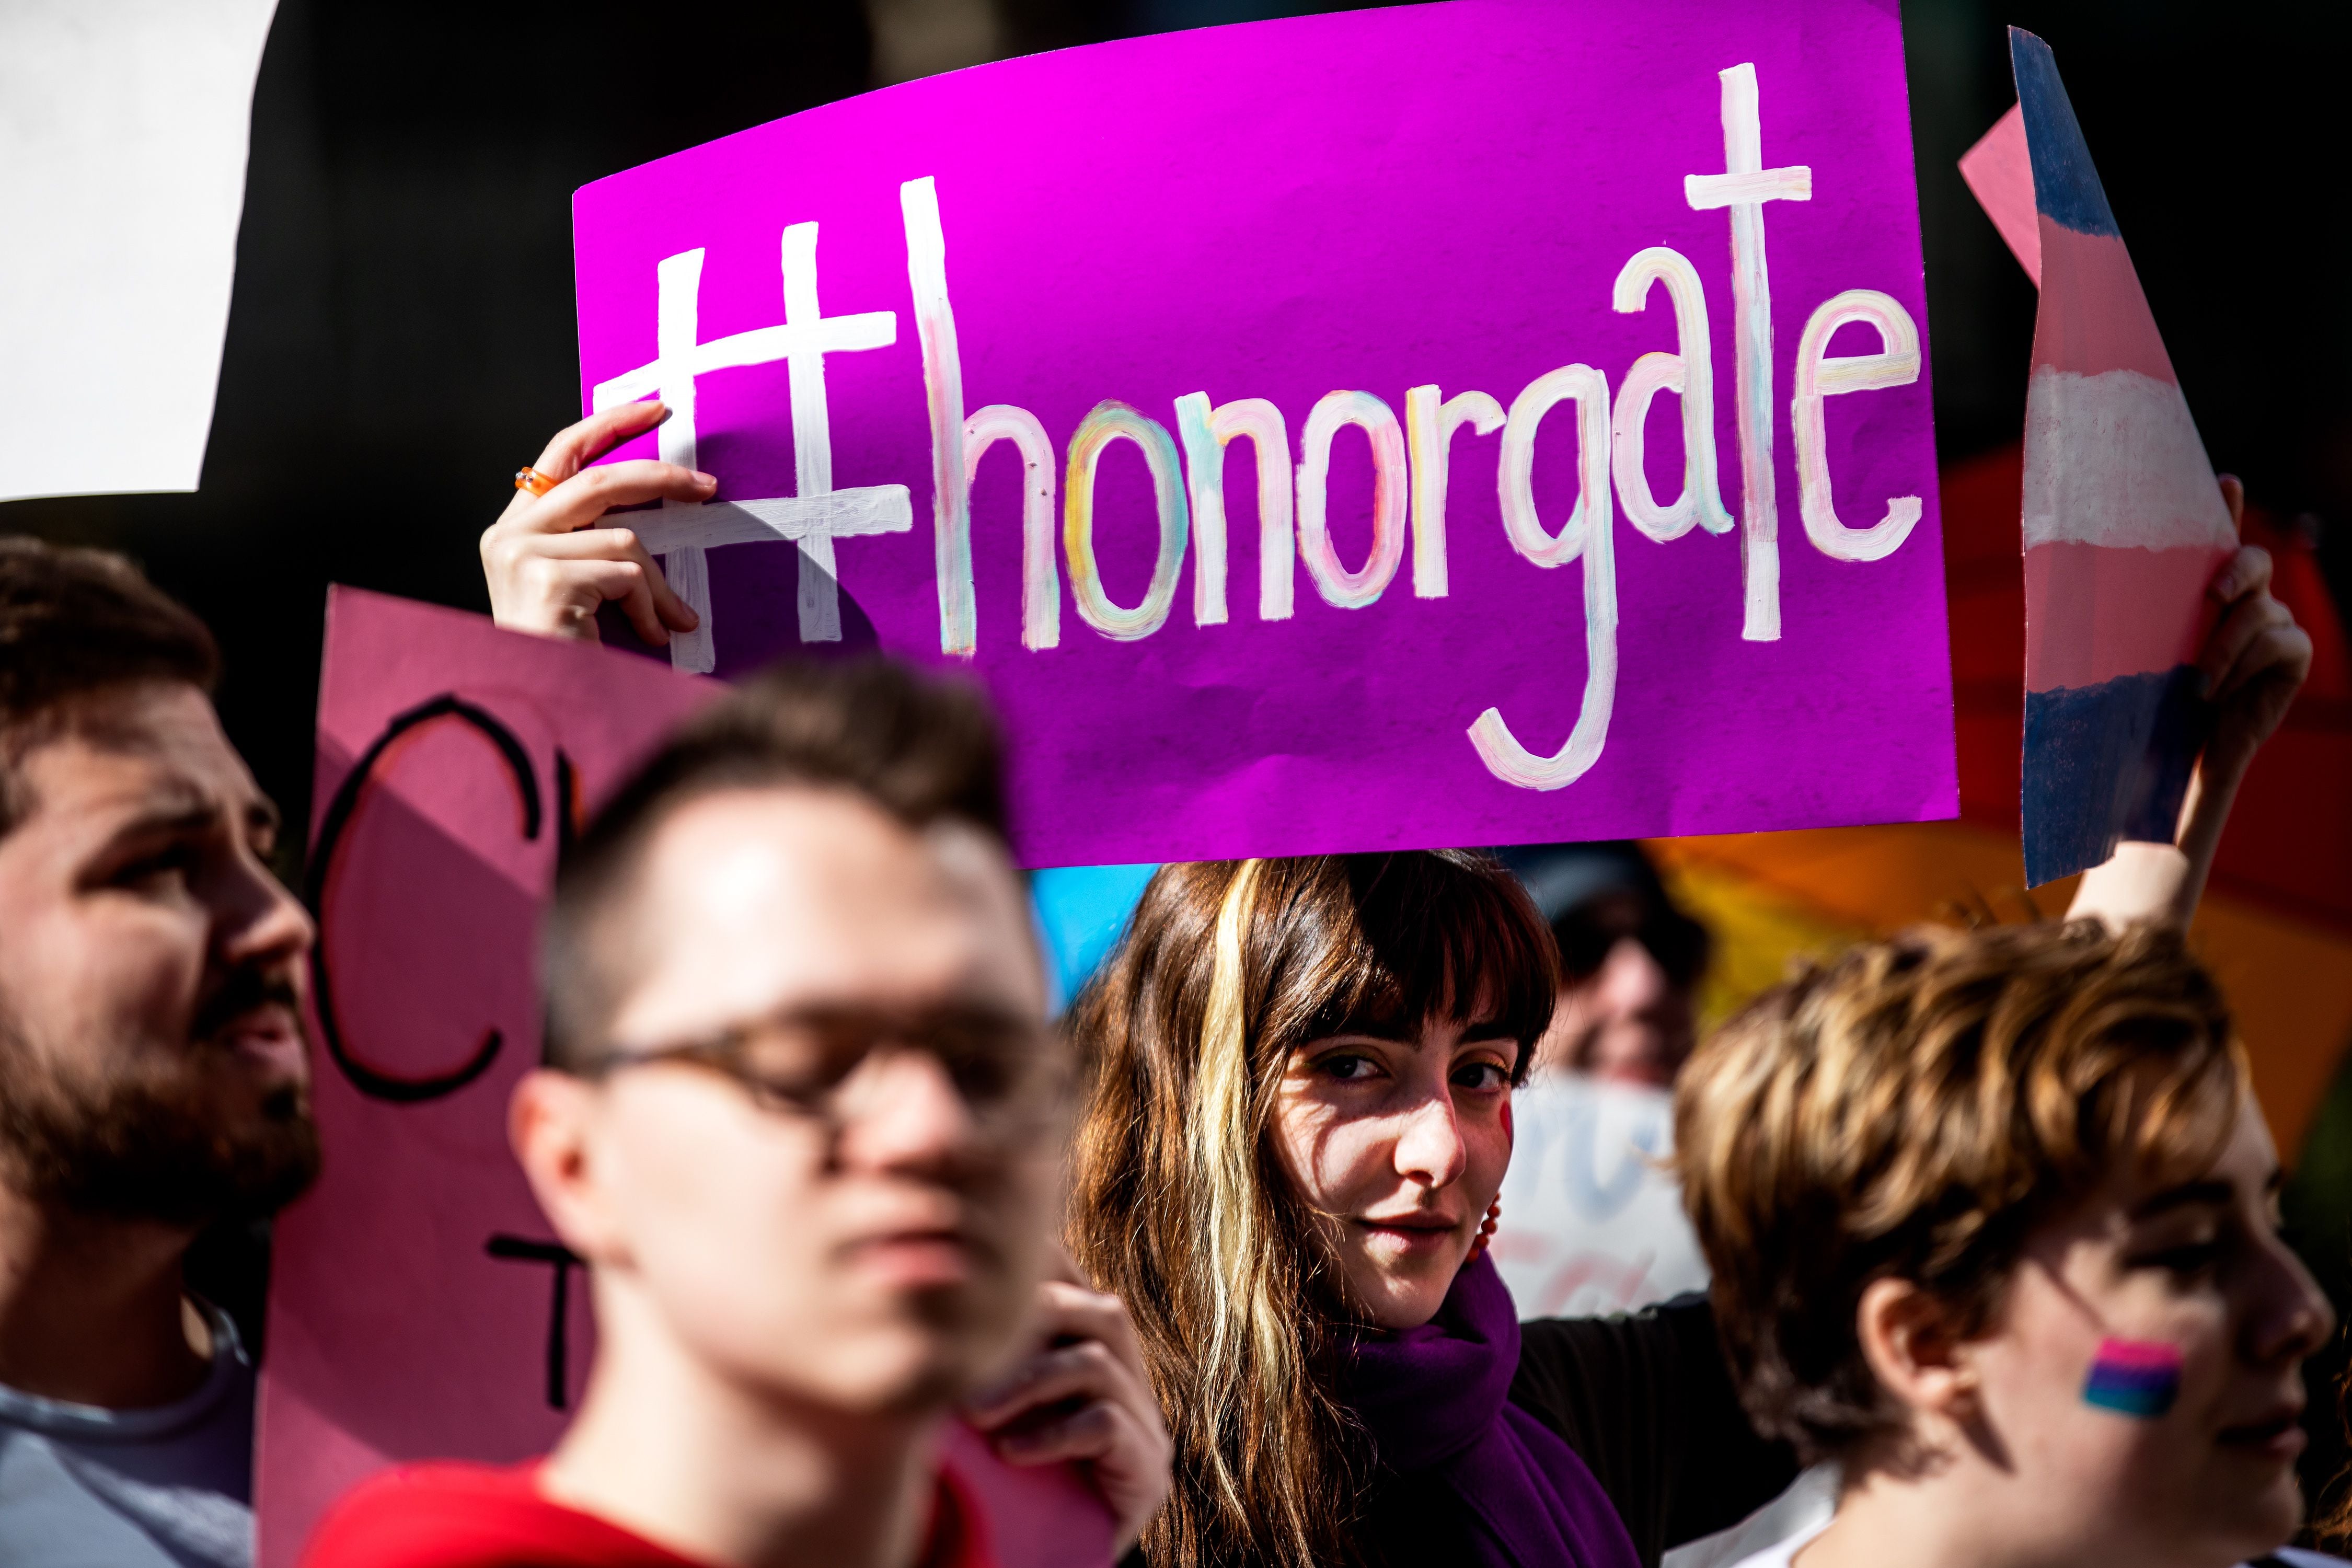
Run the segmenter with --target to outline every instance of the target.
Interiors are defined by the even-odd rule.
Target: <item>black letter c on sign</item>
[[[394,716],[343,780],[325,814],[310,859],[305,894],[320,930],[310,958],[316,1014],[327,1051],[350,1081],[365,1095],[392,1102],[415,1103],[439,1098],[465,1087],[487,1070],[503,1044],[500,1030],[489,1028],[470,1059],[449,1072],[415,1079],[383,1072],[359,1059],[346,1046],[335,1005],[327,957],[328,894],[335,853],[379,763],[392,744],[410,731],[437,719],[453,718],[470,725],[495,745],[516,782],[522,813],[521,834],[526,841],[537,840],[541,828],[541,806],[537,780],[528,753],[511,731],[487,710],[447,692]]]

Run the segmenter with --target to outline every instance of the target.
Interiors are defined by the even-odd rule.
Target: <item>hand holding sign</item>
[[[1130,1549],[1168,1491],[1171,1445],[1125,1307],[1118,1298],[1088,1289],[1066,1254],[1059,1258],[1058,1278],[1043,1283],[1034,1332],[1042,1347],[968,1403],[967,1417],[1003,1459],[1017,1467],[1083,1463],[1118,1521],[1118,1552]]]
[[[2221,617],[2196,661],[2210,700],[2216,704],[2215,722],[2199,767],[2208,789],[2219,777],[2237,781],[2263,742],[2275,731],[2311,669],[2315,647],[2308,633],[2297,625],[2291,611],[2270,594],[2273,563],[2268,552],[2258,546],[2242,546],[2216,575],[2208,594],[2222,606]],[[2235,525],[2243,509],[2243,488],[2234,476],[2222,476],[2221,484]]]
[[[676,594],[631,527],[596,525],[611,510],[653,500],[702,501],[715,495],[716,479],[674,463],[644,459],[593,468],[586,467],[616,446],[661,424],[667,413],[658,402],[628,404],[579,422],[554,436],[533,468],[558,484],[540,496],[519,489],[498,521],[486,531],[479,544],[496,621],[508,629],[597,641],[595,613],[603,603],[618,602],[639,638],[656,647],[666,646],[672,632],[691,633],[700,625],[697,613]]]

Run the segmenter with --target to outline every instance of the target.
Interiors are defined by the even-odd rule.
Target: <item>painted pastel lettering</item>
[[[928,176],[902,183],[900,193],[909,278],[920,349],[931,442],[936,578],[941,652],[969,658],[976,652],[976,607],[971,559],[968,465],[963,449],[966,432],[960,355],[946,276],[943,228],[934,178]]]
[[[2169,1412],[2178,1398],[2184,1363],[2179,1348],[2169,1343],[2111,1339],[2102,1341],[2089,1371],[2083,1394],[2084,1401],[2090,1405],[2144,1419],[2155,1419]]]
[[[819,225],[807,222],[789,226],[782,236],[781,260],[797,495],[803,499],[833,494],[831,437],[824,365],[825,353],[890,347],[897,341],[894,312],[879,311],[826,320],[820,310],[815,258]],[[799,540],[797,614],[802,642],[841,640],[837,575],[833,534],[819,531]]]
[[[1148,637],[1164,625],[1174,599],[1186,547],[1189,518],[1178,449],[1167,428],[1126,404],[1107,399],[1089,413],[1070,439],[1065,489],[1065,547],[1069,562],[1073,599],[1082,619],[1110,638],[1128,642]],[[1153,485],[1159,544],[1150,580],[1143,599],[1133,609],[1122,609],[1110,600],[1101,581],[1094,540],[1094,493],[1096,475],[1103,450],[1114,440],[1132,440],[1143,454]]]
[[[1773,412],[1770,305],[1762,203],[1774,200],[1811,200],[1810,167],[1763,168],[1757,79],[1752,62],[1719,71],[1727,172],[1685,177],[1686,200],[1693,210],[1729,209],[1735,310],[1737,408],[1743,479],[1742,535],[1743,631],[1747,640],[1778,640],[1780,634],[1775,483],[1772,452]]]
[[[1391,407],[1371,392],[1333,391],[1317,400],[1301,436],[1297,510],[1299,555],[1325,602],[1339,608],[1361,608],[1377,601],[1402,563],[1408,501],[1408,468],[1403,432]],[[1339,563],[1328,529],[1328,482],[1331,446],[1338,430],[1348,424],[1363,428],[1370,443],[1374,481],[1372,543],[1364,567],[1350,573]]]
[[[656,433],[660,459],[693,469],[698,466],[693,355],[698,341],[699,283],[706,251],[698,247],[657,264],[656,363],[664,367],[661,393],[670,416]],[[703,549],[688,547],[664,558],[665,576],[698,618],[694,632],[671,635],[670,654],[676,668],[704,674],[715,668],[715,637],[706,557]]]
[[[1454,431],[1466,423],[1479,435],[1491,435],[1503,427],[1507,416],[1499,402],[1486,392],[1468,391],[1441,401],[1440,389],[1434,384],[1409,388],[1406,398],[1406,423],[1411,472],[1414,593],[1421,598],[1444,597],[1449,592],[1445,514],[1450,476],[1450,448]]]
[[[1631,257],[1616,279],[1612,305],[1620,313],[1642,311],[1653,284],[1664,284],[1676,320],[1677,352],[1645,353],[1633,363],[1617,395],[1612,419],[1613,462],[1617,489],[1627,520],[1648,537],[1663,542],[1680,537],[1695,524],[1712,533],[1727,533],[1733,523],[1720,498],[1713,412],[1711,337],[1703,288],[1694,265],[1671,247],[1651,247]],[[1654,499],[1644,466],[1646,422],[1653,398],[1661,391],[1679,395],[1685,463],[1682,490],[1673,505],[1662,507]]]
[[[1519,553],[1541,567],[1558,567],[1576,559],[1590,534],[1606,535],[1611,524],[1610,456],[1610,400],[1604,374],[1580,363],[1555,369],[1529,384],[1512,403],[1505,424],[1498,466],[1498,499],[1506,532]],[[1570,516],[1556,535],[1547,531],[1538,516],[1532,489],[1535,440],[1543,417],[1556,405],[1572,399],[1578,405],[1578,496]]]
[[[1209,431],[1221,449],[1237,438],[1249,438],[1255,453],[1256,499],[1260,522],[1260,619],[1288,620],[1294,613],[1296,552],[1291,455],[1285,417],[1274,402],[1250,397],[1218,405],[1209,416]]]
[[[599,410],[656,394],[671,411],[656,437],[663,460],[697,467],[696,379],[702,374],[782,360],[789,365],[798,496],[696,503],[665,500],[656,510],[634,515],[631,523],[649,552],[664,556],[667,580],[701,618],[693,634],[673,634],[668,648],[674,667],[699,673],[715,668],[715,636],[705,550],[719,545],[786,538],[800,548],[799,635],[802,642],[837,640],[840,635],[832,541],[839,537],[907,531],[912,527],[906,488],[897,484],[832,489],[829,418],[822,378],[824,353],[885,347],[896,341],[896,315],[888,310],[826,320],[817,307],[814,254],[816,224],[789,226],[781,243],[785,322],[699,342],[698,303],[704,250],[697,249],[665,258],[656,268],[656,358],[593,388],[591,404]]]
[[[659,392],[670,416],[656,432],[660,459],[693,469],[698,465],[693,359],[698,335],[698,296],[705,250],[698,248],[663,259],[657,266],[656,363],[663,367]],[[698,617],[694,632],[672,635],[669,649],[674,667],[694,673],[707,673],[715,667],[715,645],[707,561],[703,549],[690,546],[664,557],[665,578]]]
[[[1194,571],[1194,611],[1196,626],[1222,625],[1226,622],[1227,529],[1223,490],[1223,445],[1210,433],[1211,403],[1205,392],[1196,392],[1174,399],[1178,433],[1184,452],[1190,497]]]
[[[1686,384],[1685,362],[1680,355],[1651,351],[1634,360],[1619,389],[1612,414],[1612,462],[1617,491],[1628,521],[1640,531],[1658,542],[1671,542],[1685,533],[1699,520],[1685,473],[1685,488],[1672,507],[1660,507],[1650,488],[1646,472],[1646,420],[1652,402],[1659,392],[1683,394]]]
[[[705,251],[699,247],[661,259],[656,268],[656,354],[648,378],[642,368],[595,386],[591,404],[599,411],[653,395],[660,396],[670,415],[656,433],[659,458],[688,468],[697,467],[694,359],[698,333],[698,294]],[[668,652],[676,668],[704,674],[716,665],[707,564],[702,547],[689,545],[661,552],[664,575],[671,587],[698,616],[695,632],[672,635]]]
[[[1908,384],[1919,378],[1921,359],[1916,325],[1901,304],[1880,291],[1858,289],[1843,291],[1816,309],[1803,331],[1797,353],[1791,411],[1801,489],[1801,511],[1809,539],[1825,554],[1841,561],[1867,562],[1883,559],[1902,544],[1922,515],[1922,500],[1916,496],[1893,498],[1880,521],[1864,528],[1847,528],[1835,514],[1827,459],[1823,400],[1829,396]],[[1838,328],[1852,322],[1867,323],[1880,334],[1883,353],[1831,358],[1826,351]]]
[[[1531,752],[1517,740],[1497,708],[1488,707],[1468,728],[1469,740],[1491,774],[1517,787],[1552,791],[1576,781],[1598,761],[1606,742],[1616,687],[1618,612],[1609,473],[1609,398],[1603,374],[1580,364],[1563,367],[1537,379],[1513,401],[1503,439],[1501,496],[1507,530],[1521,553],[1549,567],[1582,556],[1588,672],[1579,717],[1562,748],[1547,757]],[[1531,483],[1534,437],[1546,411],[1570,398],[1579,403],[1580,493],[1574,510],[1557,536],[1547,533],[1536,513]]]
[[[1022,509],[1023,565],[1023,641],[1032,651],[1059,646],[1060,591],[1055,539],[1055,457],[1051,442],[1041,423],[1027,410],[1009,405],[990,405],[971,415],[963,425],[966,497],[986,451],[998,441],[1012,442],[1021,456],[1023,469]]]
[[[1178,426],[1185,454],[1192,512],[1196,625],[1219,625],[1226,622],[1227,521],[1223,487],[1224,449],[1234,438],[1249,438],[1256,455],[1256,504],[1259,519],[1260,619],[1283,620],[1292,616],[1295,559],[1290,458],[1286,422],[1277,405],[1263,398],[1242,399],[1212,407],[1206,393],[1193,393],[1175,399]]]

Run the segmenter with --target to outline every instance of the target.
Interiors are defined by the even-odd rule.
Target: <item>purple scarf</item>
[[[1579,1457],[1555,1432],[1507,1398],[1519,1358],[1520,1336],[1515,1306],[1491,1259],[1483,1257],[1462,1269],[1434,1320],[1427,1325],[1355,1343],[1348,1384],[1349,1404],[1368,1428],[1382,1466],[1399,1473],[1434,1471],[1462,1500],[1478,1526],[1465,1560],[1487,1568],[1640,1568],[1634,1545],[1604,1491]]]

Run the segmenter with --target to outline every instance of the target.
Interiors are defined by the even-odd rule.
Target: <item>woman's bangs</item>
[[[1436,1018],[1495,1026],[1520,1043],[1522,1061],[1549,1026],[1557,991],[1551,938],[1525,894],[1507,870],[1483,856],[1455,850],[1355,857],[1344,862],[1355,918],[1345,977],[1318,1016],[1317,1036],[1359,1033],[1396,1037]]]

